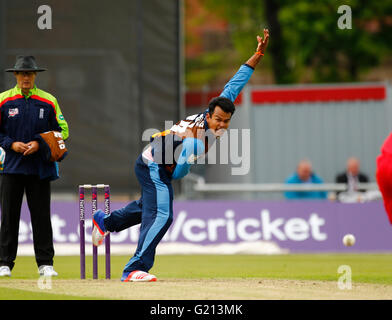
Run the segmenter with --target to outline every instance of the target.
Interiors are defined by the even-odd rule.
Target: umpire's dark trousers
[[[37,175],[1,174],[1,181],[0,194],[1,216],[0,241],[0,266],[9,266],[11,270],[14,265],[17,253],[18,244],[19,226],[21,208],[24,192],[26,193],[26,198],[31,218],[35,256],[38,267],[42,265],[53,265],[54,250],[52,229],[50,215],[50,197],[51,193],[49,180],[40,180]]]

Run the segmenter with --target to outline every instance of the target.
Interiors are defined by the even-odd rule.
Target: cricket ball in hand
[[[346,234],[343,238],[343,243],[344,245],[349,247],[354,245],[355,243],[355,239],[354,235],[350,234]]]

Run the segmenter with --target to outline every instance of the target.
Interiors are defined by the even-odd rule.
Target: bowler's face
[[[224,133],[228,128],[230,124],[232,114],[224,112],[221,107],[217,106],[216,106],[212,115],[208,114],[207,112],[206,119],[209,128],[215,135],[216,136],[220,136],[224,134]]]
[[[35,83],[36,73],[37,72],[14,72],[15,77],[17,82],[17,86],[23,90],[29,90],[33,88]]]

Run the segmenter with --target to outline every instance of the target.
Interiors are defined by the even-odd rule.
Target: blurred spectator
[[[360,171],[360,162],[357,158],[353,157],[352,157],[347,160],[346,171],[342,173],[337,175],[335,179],[336,183],[347,183],[348,187],[347,188],[347,192],[349,193],[365,191],[366,190],[361,190],[358,188],[358,184],[361,183],[367,183],[369,180],[367,176],[361,172]]]
[[[319,184],[324,183],[322,179],[312,172],[312,165],[310,161],[306,160],[303,160],[298,163],[296,172],[291,176],[286,179],[285,183],[290,184],[297,184],[310,183]],[[327,192],[323,191],[286,191],[284,194],[287,199],[327,199]]]

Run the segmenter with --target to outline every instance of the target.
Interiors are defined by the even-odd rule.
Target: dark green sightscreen
[[[42,1],[0,0],[0,66],[2,70],[15,64],[15,55],[23,54],[34,55],[39,66],[47,67],[48,71],[38,74],[36,81],[38,87],[52,94],[57,98],[70,129],[70,137],[66,143],[70,155],[60,164],[60,179],[53,184],[54,191],[73,191],[79,183],[109,183],[115,192],[126,192],[137,187],[137,181],[133,174],[133,165],[142,148],[141,133],[148,128],[164,130],[164,120],[177,120],[179,113],[179,51],[179,1],[173,0],[118,0],[114,1],[92,0]],[[41,29],[38,21],[44,14],[37,11],[42,4],[49,6],[52,14],[51,29]],[[1,92],[16,85],[12,73],[3,73],[0,80]],[[41,26],[49,23],[42,18]]]

